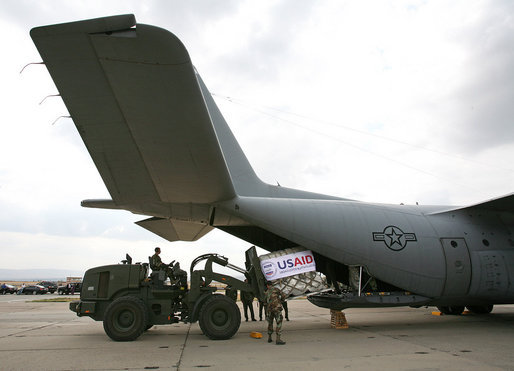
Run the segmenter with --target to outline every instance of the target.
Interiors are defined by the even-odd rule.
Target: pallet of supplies
[[[278,288],[283,292],[286,297],[293,297],[324,290],[328,288],[326,278],[320,273],[316,271],[316,266],[314,257],[312,251],[301,248],[290,248],[259,256],[262,271],[267,280],[272,282],[273,286]]]

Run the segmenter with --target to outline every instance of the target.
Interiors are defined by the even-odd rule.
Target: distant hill
[[[73,276],[74,277],[82,277],[85,272],[68,270],[58,269],[13,269],[0,269],[0,281],[30,281],[49,280],[54,281],[63,280],[67,277]]]

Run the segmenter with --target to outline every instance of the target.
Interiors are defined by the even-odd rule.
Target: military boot
[[[271,343],[272,341],[272,335],[268,335],[268,343]]]
[[[286,344],[286,342],[281,340],[280,336],[278,335],[277,334],[276,345],[282,345]]]

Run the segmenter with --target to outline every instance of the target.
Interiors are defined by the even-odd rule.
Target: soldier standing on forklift
[[[277,288],[272,286],[271,282],[266,282],[267,289],[265,293],[267,313],[268,325],[268,343],[272,342],[273,325],[273,321],[276,320],[276,335],[277,333],[276,344],[278,345],[282,345],[286,343],[281,340],[281,332],[283,319],[282,312],[282,303],[285,299],[284,294]]]

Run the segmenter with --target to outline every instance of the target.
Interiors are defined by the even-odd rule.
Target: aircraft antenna
[[[494,164],[486,163],[468,158],[460,155],[437,149],[430,148],[425,146],[413,144],[408,142],[359,129],[353,128],[348,126],[295,113],[268,106],[254,106],[241,99],[213,93],[210,93],[214,96],[217,96],[230,102],[250,109],[260,113],[305,129],[310,131],[310,129],[295,122],[265,111],[264,109],[270,110],[285,114],[290,115],[309,120],[330,126],[374,137],[380,139],[408,146],[412,148],[419,149],[445,156],[476,164],[490,168],[494,168],[505,171],[514,172],[514,169]],[[326,136],[326,135],[319,133],[318,134]]]
[[[64,116],[60,116],[55,119],[52,123],[53,126],[58,120],[60,120],[62,118],[71,118],[71,116],[67,115],[62,115]]]
[[[26,66],[27,68],[29,65],[33,65],[40,64],[38,65],[45,64],[44,62],[32,62],[27,64],[21,69],[20,74],[25,70]]]
[[[54,94],[52,95],[48,95],[44,98],[43,99],[39,104],[40,106],[47,98],[52,97],[57,97],[62,95],[58,94]]]

